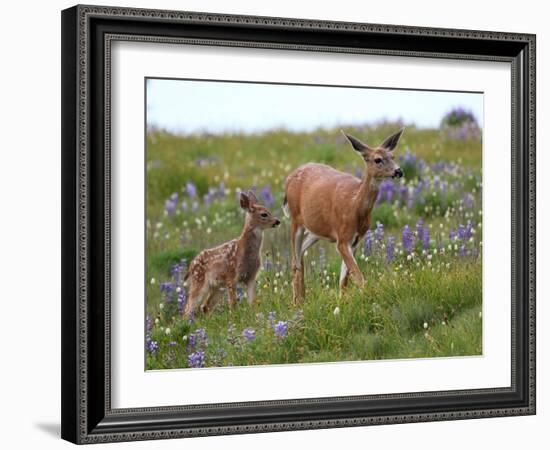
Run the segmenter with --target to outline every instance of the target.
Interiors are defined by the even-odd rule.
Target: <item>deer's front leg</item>
[[[350,272],[345,262],[343,261],[342,260],[341,266],[340,277],[339,281],[340,291],[341,292],[347,288],[349,277]],[[352,248],[352,254],[355,259],[355,252],[357,248],[358,242],[356,242],[356,243]]]
[[[252,306],[257,305],[258,303],[256,299],[256,282],[255,278],[254,278],[247,282],[247,297],[249,305]]]
[[[291,257],[292,261],[293,291],[293,300],[294,304],[298,304],[300,300],[305,297],[304,272],[303,261],[303,257],[301,252],[304,233],[304,228],[293,222],[291,224],[291,241],[292,253]]]
[[[356,284],[361,288],[364,284],[364,278],[362,274],[359,269],[352,252],[351,246],[346,242],[338,242],[337,248],[351,276]],[[343,280],[341,277],[341,285]],[[346,276],[343,277],[345,280]]]
[[[237,299],[236,288],[235,283],[232,281],[227,283],[227,289],[229,297],[229,304],[232,310],[233,309],[234,309],[237,303]]]

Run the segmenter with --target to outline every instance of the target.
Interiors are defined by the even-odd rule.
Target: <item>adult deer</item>
[[[354,149],[359,153],[365,162],[364,173],[361,179],[323,164],[309,163],[301,166],[289,175],[286,180],[283,208],[285,213],[291,220],[292,267],[293,271],[293,299],[296,303],[305,296],[303,256],[307,249],[322,238],[335,243],[342,258],[339,287],[341,292],[346,287],[350,273],[356,285],[363,286],[364,279],[353,256],[359,242],[370,228],[371,213],[377,198],[380,182],[387,178],[399,178],[403,176],[402,170],[394,160],[393,151],[396,147],[405,128],[396,133],[386,138],[379,147],[371,147],[352,136],[344,133]]]

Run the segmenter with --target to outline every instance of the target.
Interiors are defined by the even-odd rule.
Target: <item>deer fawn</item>
[[[293,273],[293,299],[295,303],[305,296],[303,256],[306,250],[322,238],[335,243],[342,258],[339,287],[341,292],[346,287],[350,273],[355,283],[361,287],[365,283],[354,257],[355,249],[370,227],[371,213],[377,198],[380,182],[386,178],[399,178],[403,176],[403,172],[394,160],[393,151],[397,145],[404,130],[404,128],[384,140],[380,146],[372,148],[351,135],[344,133],[353,147],[363,158],[365,165],[362,180],[323,164],[309,163],[301,166],[287,177],[283,207],[285,213],[291,220],[292,265]]]
[[[185,277],[189,282],[189,297],[184,313],[188,318],[199,306],[204,313],[213,308],[223,294],[223,286],[228,290],[230,306],[234,307],[237,301],[236,286],[238,282],[246,285],[249,305],[255,304],[256,276],[261,265],[260,254],[264,229],[277,227],[280,223],[279,219],[273,216],[270,211],[259,203],[255,195],[250,190],[248,194],[240,193],[240,207],[246,211],[244,227],[240,237],[213,248],[204,250],[194,258]]]

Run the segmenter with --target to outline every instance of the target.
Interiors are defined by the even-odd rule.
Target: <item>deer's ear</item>
[[[393,151],[396,147],[404,131],[404,128],[401,128],[399,131],[387,137],[381,145],[381,147],[386,149],[390,151]]]
[[[366,144],[362,142],[358,139],[353,136],[348,134],[343,131],[342,132],[351,144],[354,149],[358,152],[362,154],[366,154],[369,150],[370,152],[370,147]]]
[[[259,203],[259,202],[256,196],[252,190],[249,190],[248,193],[248,197],[251,205]]]
[[[240,204],[241,208],[247,211],[250,209],[251,203],[249,198],[247,194],[243,192],[241,192],[240,197]]]

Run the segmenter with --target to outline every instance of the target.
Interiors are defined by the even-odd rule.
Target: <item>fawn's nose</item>
[[[280,225],[281,223],[279,219],[276,219],[274,224],[273,227],[276,227]]]
[[[402,170],[400,169],[402,168],[397,168],[394,173],[394,177],[399,178],[403,177],[403,175],[404,175]]]

